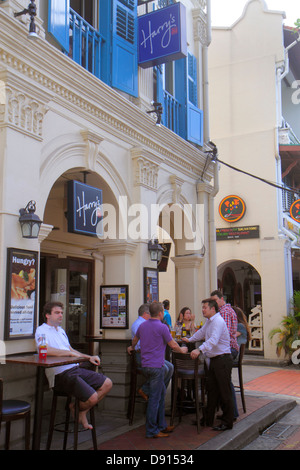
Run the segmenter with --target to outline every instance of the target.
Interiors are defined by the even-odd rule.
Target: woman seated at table
[[[187,331],[190,331],[191,336],[194,332],[195,330],[195,326],[194,322],[196,316],[191,313],[191,309],[189,307],[186,307],[182,308],[179,314],[178,318],[176,322],[176,327],[181,327],[182,329],[183,324],[184,324]]]
[[[241,309],[238,307],[234,306],[232,307],[236,313],[238,322],[237,328],[237,332],[236,334],[238,345],[245,344],[249,341],[251,340],[251,332],[245,315]]]

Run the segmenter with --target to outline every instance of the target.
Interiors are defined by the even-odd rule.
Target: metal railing
[[[163,116],[162,123],[168,128],[177,134],[179,134],[180,127],[179,125],[180,121],[179,119],[181,106],[177,100],[170,94],[164,90]]]
[[[104,42],[104,39],[99,32],[95,29],[79,15],[75,11],[70,8],[70,23],[69,27],[70,45],[69,57],[70,57],[79,64],[98,78],[101,78],[101,49]]]

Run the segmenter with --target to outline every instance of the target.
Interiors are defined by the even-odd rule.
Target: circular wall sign
[[[245,214],[246,208],[244,201],[239,197],[234,195],[231,195],[224,198],[219,205],[219,213],[222,219],[228,222],[236,222],[242,218]]]
[[[290,215],[292,219],[298,222],[300,222],[300,199],[299,199],[295,201],[294,202],[290,207]]]

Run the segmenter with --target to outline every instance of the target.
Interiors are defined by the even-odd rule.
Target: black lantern
[[[150,255],[151,261],[155,261],[160,262],[162,257],[163,252],[163,248],[158,244],[158,240],[157,239],[153,239],[148,242],[148,249],[150,253]]]
[[[35,214],[36,206],[36,202],[32,200],[28,203],[26,207],[19,210],[20,215],[19,220],[21,226],[22,236],[24,238],[28,238],[33,239],[38,238],[39,233],[42,222],[39,217]]]
[[[29,32],[28,37],[30,39],[34,39],[38,38],[38,34],[36,32],[35,18],[37,13],[35,12],[37,11],[36,7],[35,0],[30,0],[30,5],[29,3],[28,8],[23,10],[19,12],[14,13],[14,17],[16,17],[21,16],[25,14],[29,14],[30,18]]]

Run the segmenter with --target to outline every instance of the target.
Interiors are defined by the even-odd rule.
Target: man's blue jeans
[[[164,369],[164,381],[166,389],[167,389],[171,379],[174,371],[174,367],[173,364],[166,360],[165,360],[163,365]],[[144,393],[148,396],[149,396],[149,385],[147,380],[141,387]],[[141,356],[140,352],[136,352],[136,362],[139,369],[142,370],[141,363]]]
[[[152,437],[167,427],[165,416],[165,396],[166,390],[164,382],[164,374],[165,372],[164,367],[158,368],[142,367],[142,371],[144,376],[148,379],[149,389],[149,397],[147,405],[146,420],[146,437]]]

